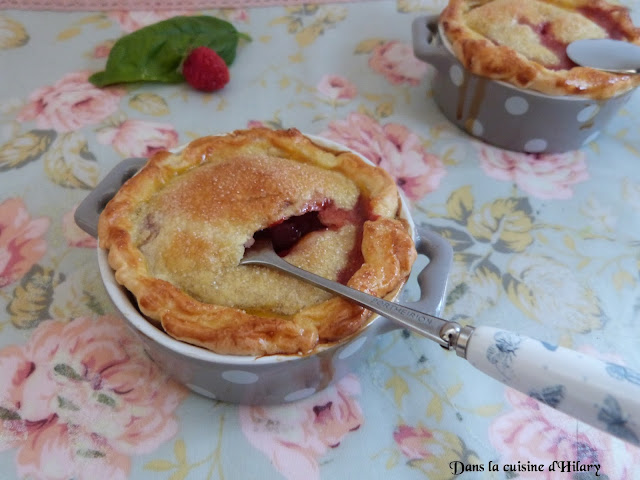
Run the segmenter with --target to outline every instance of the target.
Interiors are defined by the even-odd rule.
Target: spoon
[[[640,74],[640,46],[622,40],[604,39],[584,39],[572,42],[567,47],[566,52],[569,58],[578,65],[615,73],[628,74]]]
[[[275,253],[270,240],[259,240],[245,252],[241,265],[261,265],[275,268],[356,303],[412,331],[434,340],[444,348],[456,351],[457,355],[466,359],[475,367],[499,381],[573,417],[640,447],[640,374],[624,366],[602,361],[578,352],[555,346],[508,331],[485,326],[473,327],[460,325],[414,309],[376,297],[319,276],[292,265]]]

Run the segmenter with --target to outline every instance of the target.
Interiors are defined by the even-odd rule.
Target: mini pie
[[[626,92],[640,84],[640,76],[615,74],[578,66],[566,56],[566,46],[574,40],[594,38],[611,38],[640,44],[640,29],[633,26],[627,8],[598,0],[451,0],[440,16],[440,24],[455,55],[466,69],[477,75],[507,82],[520,87],[551,95],[579,95],[595,99],[606,99]]]
[[[194,140],[178,153],[160,152],[151,157],[142,170],[123,185],[99,217],[99,246],[108,250],[108,259],[117,281],[133,294],[142,313],[161,326],[171,337],[227,355],[308,354],[319,344],[335,342],[354,334],[367,323],[371,313],[356,305],[266,266],[239,266],[246,247],[260,236],[270,236],[278,253],[292,264],[379,297],[394,296],[407,279],[416,256],[408,222],[398,217],[400,203],[396,184],[384,170],[369,164],[353,153],[332,151],[318,146],[295,129],[286,130],[252,129],[221,136],[209,136]]]

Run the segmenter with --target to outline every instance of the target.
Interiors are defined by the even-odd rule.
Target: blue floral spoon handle
[[[640,374],[624,366],[603,361],[579,352],[556,346],[506,331],[489,327],[464,327],[460,332],[456,345],[458,354],[464,357],[475,367],[499,381],[573,417],[635,445],[640,445]]]

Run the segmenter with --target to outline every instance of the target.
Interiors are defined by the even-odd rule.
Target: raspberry
[[[230,77],[228,67],[222,58],[211,48],[204,46],[200,46],[191,51],[185,60],[182,67],[182,72],[187,82],[196,89],[209,92],[221,89],[229,82]]]

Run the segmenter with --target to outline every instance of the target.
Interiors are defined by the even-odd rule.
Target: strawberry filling
[[[598,25],[607,32],[609,38],[613,39],[622,40],[626,39],[625,33],[621,26],[612,15],[608,15],[598,8],[590,6],[579,7],[578,11],[583,15]]]
[[[282,256],[286,255],[302,237],[311,232],[327,228],[319,219],[319,211],[312,211],[304,214],[286,219],[279,223],[275,224],[260,232],[256,233],[256,239],[258,236],[265,237],[270,237],[275,251]]]
[[[254,234],[254,240],[270,238],[276,253],[282,257],[286,256],[304,236],[312,232],[328,229],[338,229],[348,224],[353,224],[356,228],[356,241],[347,256],[347,262],[338,275],[336,280],[341,283],[346,284],[351,277],[362,265],[364,261],[361,250],[363,223],[373,217],[366,201],[361,198],[351,210],[337,208],[331,201],[327,201],[311,204],[306,208],[306,212],[300,215],[281,220]]]
[[[554,70],[567,70],[572,68],[577,65],[568,57],[566,52],[567,44],[556,37],[551,28],[551,22],[545,22],[538,24],[534,24],[522,18],[518,18],[518,23],[529,26],[538,36],[541,44],[542,45],[554,53],[558,59],[558,63],[547,65],[544,67]]]
[[[538,36],[541,44],[554,53],[558,59],[558,63],[545,65],[545,67],[554,70],[567,70],[577,66],[567,55],[566,49],[569,44],[556,37],[552,30],[551,22],[546,22],[535,24],[524,18],[518,18],[518,23],[530,27]],[[624,32],[614,19],[609,16],[604,14],[601,10],[591,7],[583,7],[579,9],[580,13],[598,25],[606,31],[609,38],[616,39],[625,39]]]

